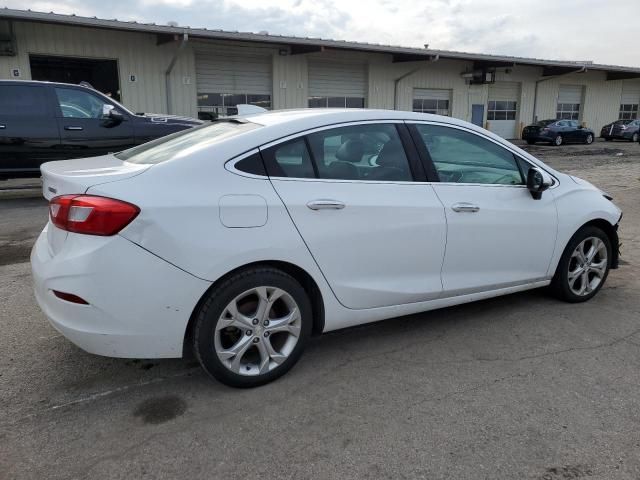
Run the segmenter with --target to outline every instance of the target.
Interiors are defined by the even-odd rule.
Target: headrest
[[[336,152],[335,156],[338,160],[353,163],[359,163],[362,159],[364,152],[364,146],[362,140],[353,139],[349,139],[340,146]]]
[[[384,145],[377,156],[376,163],[378,166],[385,167],[398,167],[403,168],[406,163],[406,156],[401,143],[397,141],[391,140]]]

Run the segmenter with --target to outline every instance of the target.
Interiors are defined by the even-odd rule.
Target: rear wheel
[[[585,139],[585,143],[588,144],[588,145],[593,143],[594,139],[594,138],[592,134],[588,134]]]
[[[535,140],[529,139],[527,139],[526,142],[528,145],[532,145],[535,144]]]
[[[209,294],[198,313],[194,333],[194,349],[196,356],[207,373],[223,383],[235,387],[255,387],[272,381],[286,373],[299,360],[312,329],[311,305],[305,290],[294,278],[279,270],[268,267],[257,267],[234,275]]]
[[[604,137],[605,141],[609,142],[613,140],[611,137]]]
[[[557,135],[554,139],[552,143],[556,146],[559,146],[563,144],[563,138],[561,135]]]
[[[602,287],[609,273],[612,255],[612,249],[610,241],[605,232],[596,227],[589,226],[581,229],[572,237],[564,251],[551,284],[551,289],[557,297],[568,302],[574,303],[587,301],[597,294]]]

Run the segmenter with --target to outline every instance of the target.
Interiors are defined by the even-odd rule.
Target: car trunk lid
[[[149,164],[135,164],[122,161],[112,155],[106,155],[98,157],[83,159],[49,162],[41,165],[43,192],[44,197],[48,200],[61,195],[76,194],[85,194],[90,187],[125,179],[141,174],[153,166]],[[50,222],[48,226],[47,235],[50,252],[53,256],[59,252],[68,236],[68,232],[56,227]]]

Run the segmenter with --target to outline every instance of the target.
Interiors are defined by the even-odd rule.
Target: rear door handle
[[[307,203],[307,207],[313,210],[338,209],[337,210],[345,208],[346,205],[343,202],[334,200],[315,200]]]
[[[83,127],[79,126],[65,126],[64,129],[66,130],[79,131],[83,130]]]
[[[453,211],[458,212],[465,212],[474,213],[479,211],[480,207],[476,205],[466,202],[461,202],[455,204],[451,207]]]
[[[2,124],[0,124],[0,129],[6,129],[6,125]]]

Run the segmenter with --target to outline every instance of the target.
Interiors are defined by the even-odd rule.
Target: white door
[[[273,184],[310,251],[339,301],[348,308],[361,309],[418,302],[438,298],[442,290],[440,274],[445,246],[446,224],[442,205],[429,184],[413,182],[412,171],[396,127],[405,128],[403,124],[374,124],[370,123],[326,129],[264,149],[262,153]]]
[[[450,116],[450,108],[451,90],[445,89],[430,89],[414,88],[413,93],[413,111],[415,112],[435,114],[447,116]]]
[[[366,63],[351,62],[323,59],[309,58],[308,63],[309,107],[365,108],[368,86],[368,72]]]
[[[205,43],[198,42],[194,44],[196,72],[196,81],[198,97],[198,110],[226,115],[237,113],[234,108],[239,104],[253,104],[269,109],[272,105],[272,64],[273,52],[267,49],[254,48],[250,50],[246,48],[226,46],[217,46]]]
[[[485,137],[463,129],[425,124],[415,124],[418,135],[425,143],[440,179],[433,187],[444,206],[448,226],[446,252],[442,270],[443,294],[447,296],[476,292],[527,283],[546,278],[555,245],[557,226],[557,215],[552,192],[545,192],[540,200],[534,200],[524,184],[529,165],[502,146]]]
[[[579,85],[560,85],[559,88],[556,117],[559,119],[574,120],[578,121],[581,117],[581,107],[583,96],[583,86]]]
[[[489,130],[504,138],[509,139],[518,138],[517,126],[520,92],[520,83],[516,82],[497,82],[494,84],[489,85],[487,113],[487,121],[489,125]]]

